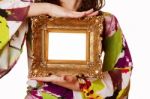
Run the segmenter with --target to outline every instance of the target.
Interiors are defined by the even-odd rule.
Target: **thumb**
[[[87,14],[85,12],[81,12],[71,11],[72,12],[68,12],[68,17],[73,18],[78,18],[83,17]]]

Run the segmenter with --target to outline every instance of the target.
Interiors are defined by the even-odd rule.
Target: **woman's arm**
[[[73,90],[79,91],[80,90],[79,85],[79,83],[76,77],[74,76],[67,75],[61,76],[52,75],[49,77],[40,77],[28,78],[32,80],[42,81],[43,83],[43,81],[46,82],[50,82],[57,85],[67,88]]]
[[[28,13],[28,17],[36,16],[41,15],[48,15],[54,17],[68,17],[77,18],[87,16],[94,16],[98,14],[98,11],[93,11],[95,10],[91,9],[87,11],[80,12],[74,11],[67,9],[64,8],[60,6],[48,3],[32,3],[30,6],[30,8]]]

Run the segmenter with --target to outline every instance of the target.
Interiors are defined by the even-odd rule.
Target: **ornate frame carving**
[[[101,56],[102,45],[101,43],[102,39],[101,35],[103,30],[103,16],[99,16],[83,18],[74,19],[72,18],[50,18],[47,16],[40,16],[32,18],[32,37],[33,35],[32,43],[33,47],[32,48],[33,54],[33,58],[29,73],[29,77],[42,77],[49,76],[52,74],[58,75],[58,76],[63,74],[64,75],[76,75],[81,76],[83,75],[87,77],[101,78],[102,70],[102,62],[100,58]],[[86,32],[87,38],[87,52],[86,61],[61,61],[49,61],[47,57],[47,35],[49,32],[50,31],[65,31],[69,32],[74,31],[79,32],[83,31]]]

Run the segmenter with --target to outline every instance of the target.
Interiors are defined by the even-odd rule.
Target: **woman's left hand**
[[[52,75],[49,77],[39,77],[29,78],[29,79],[45,82],[51,82],[52,83],[66,88],[77,91],[80,91],[79,84],[79,83],[76,77],[74,76],[67,75],[61,76]]]

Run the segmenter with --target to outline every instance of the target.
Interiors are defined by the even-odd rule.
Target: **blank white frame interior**
[[[86,35],[88,34],[84,33],[69,33],[53,32],[49,32],[48,35],[48,60],[81,60],[86,61],[86,42],[87,44],[86,39]]]

